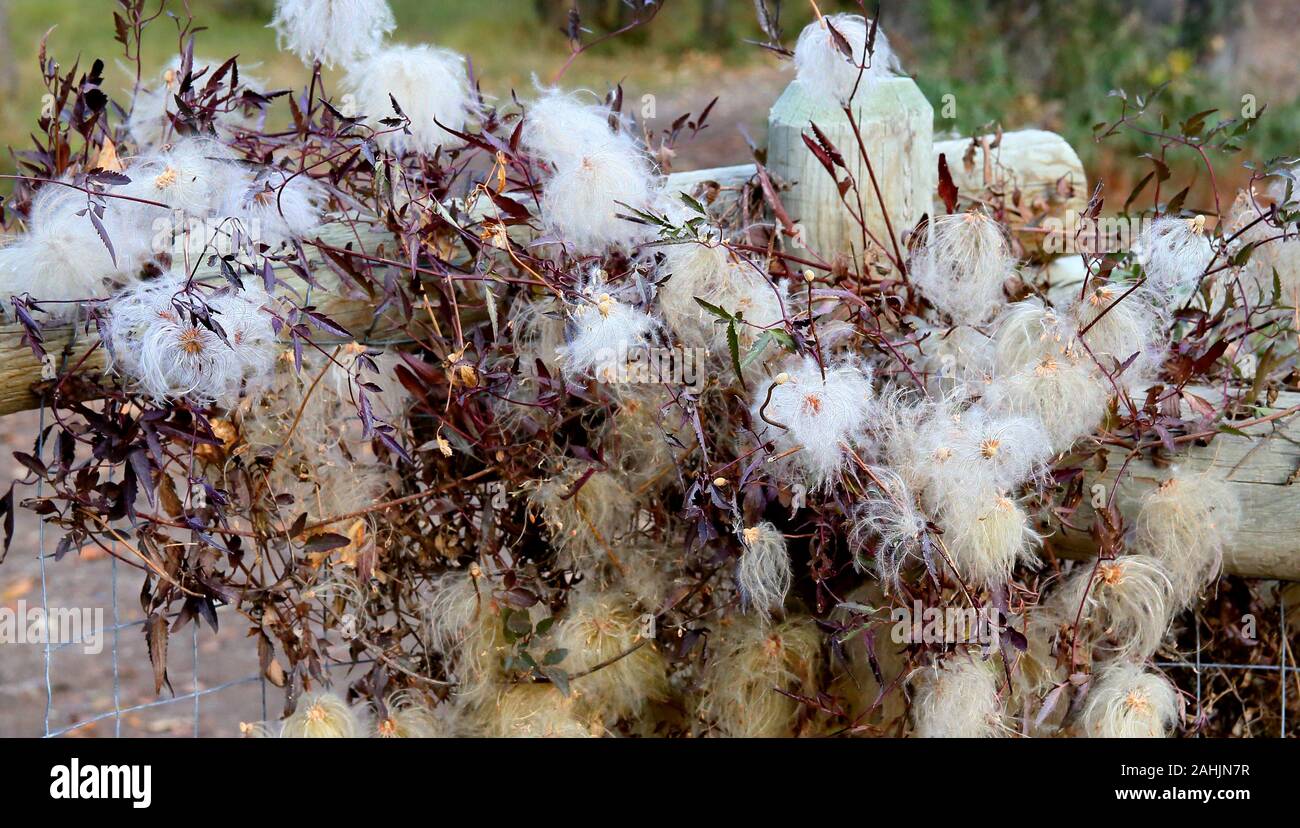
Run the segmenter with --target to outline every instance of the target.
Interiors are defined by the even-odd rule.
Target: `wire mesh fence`
[[[271,697],[276,690],[260,670],[235,669],[227,658],[221,660],[225,675],[205,675],[201,638],[216,635],[193,620],[188,634],[189,665],[176,665],[169,690],[152,699],[140,700],[142,695],[123,692],[123,659],[144,659],[146,652],[133,648],[131,641],[139,641],[143,616],[131,618],[118,597],[125,567],[112,555],[108,562],[108,623],[104,628],[112,696],[95,712],[76,710],[64,721],[56,721],[55,710],[64,683],[84,689],[83,683],[58,681],[61,670],[77,679],[86,677],[85,669],[63,668],[57,657],[82,645],[78,642],[45,640],[42,653],[44,708],[40,732],[46,737],[107,735],[110,724],[113,737],[140,733],[135,717],[157,711],[176,710],[169,733],[196,737],[212,733],[234,733],[239,722],[254,719],[266,721],[279,706]],[[1157,660],[1154,665],[1167,673],[1187,694],[1189,703],[1195,703],[1193,724],[1202,722],[1208,707],[1213,707],[1214,684],[1231,688],[1253,676],[1276,676],[1275,709],[1260,717],[1268,725],[1257,732],[1248,728],[1249,735],[1294,737],[1294,718],[1287,710],[1300,696],[1300,667],[1296,666],[1284,591],[1280,582],[1276,587],[1276,618],[1278,641],[1275,660],[1253,663],[1213,660],[1214,649],[1202,647],[1201,629],[1208,622],[1193,613],[1194,644],[1184,660]],[[42,616],[49,619],[58,565],[53,565],[46,525],[42,521],[37,527],[37,553]],[[218,611],[218,617],[233,619],[234,611],[227,608]],[[336,669],[358,666],[350,661],[331,665]],[[39,433],[44,433],[45,419],[42,411]],[[39,498],[43,489],[38,481],[34,493]],[[171,653],[177,654],[176,640]]]

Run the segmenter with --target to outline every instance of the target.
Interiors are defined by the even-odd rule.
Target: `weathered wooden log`
[[[1062,225],[1069,214],[1081,215],[1086,209],[1089,196],[1085,172],[1077,153],[1061,135],[1047,131],[1031,129],[992,135],[941,141],[934,144],[935,156],[943,155],[960,197],[984,200],[991,195],[1001,200],[1008,223],[1027,252],[1034,253],[1041,251],[1050,219],[1058,219]]]
[[[881,80],[859,91],[852,104],[857,129],[837,102],[810,94],[797,80],[791,83],[772,107],[769,117],[767,166],[791,187],[781,197],[790,218],[803,230],[803,247],[829,259],[839,254],[861,256],[864,247],[861,227],[842,203],[837,184],[804,141],[804,133],[811,133],[812,122],[838,151],[855,180],[860,195],[844,194],[855,213],[859,200],[867,228],[876,242],[868,241],[881,260],[902,246],[903,233],[913,227],[930,208],[937,181],[932,135],[934,110],[911,78],[900,77]],[[871,167],[863,158],[863,147]]]
[[[1004,132],[998,145],[985,153],[983,140],[975,138],[961,138],[935,143],[930,164],[937,177],[938,155],[944,154],[961,197],[977,198],[992,189],[1020,202],[1019,213],[1009,218],[1026,250],[1040,251],[1044,224],[1049,217],[1064,221],[1070,210],[1080,215],[1086,207],[1088,195],[1086,175],[1077,154],[1060,135],[1040,130]],[[734,200],[740,187],[754,176],[757,168],[752,163],[732,166],[675,173],[669,176],[669,186],[694,195],[713,190],[715,184],[719,208],[724,209]],[[926,195],[926,209],[933,213],[946,209],[937,196],[937,183]],[[977,147],[969,170],[965,161],[973,144]],[[819,165],[815,172],[829,183],[829,177]],[[837,211],[844,210],[837,200],[832,206]]]
[[[49,387],[51,370],[78,368],[82,371],[98,371],[104,368],[106,355],[93,328],[87,333],[85,326],[57,325],[44,327],[44,347],[53,364],[45,366],[22,340],[24,329],[17,323],[0,324],[0,415],[36,408],[42,406],[42,395]],[[311,302],[322,312],[361,338],[385,337],[394,333],[393,320],[386,316],[377,319],[373,304],[365,299],[348,296],[339,292],[337,276],[324,264],[315,248],[307,245],[309,267],[324,289],[316,288]],[[388,256],[392,255],[392,237],[370,231],[358,231],[345,224],[331,224],[323,226],[317,237],[324,243],[339,247],[351,244],[353,248],[380,255],[384,255],[383,242],[388,241]],[[306,297],[307,285],[295,275],[280,268],[278,275],[295,291]],[[199,276],[221,280],[220,273],[199,267]],[[330,337],[322,336],[320,341],[327,341]]]
[[[1249,436],[1220,432],[1208,446],[1182,446],[1175,465],[1189,471],[1208,474],[1229,483],[1242,508],[1242,523],[1225,550],[1224,570],[1243,576],[1300,580],[1300,485],[1295,484],[1300,471],[1300,424],[1292,417],[1281,417],[1238,429]],[[1131,460],[1115,493],[1115,502],[1130,527],[1138,513],[1142,497],[1171,474],[1170,468],[1159,468],[1144,456]],[[1072,522],[1079,526],[1090,526],[1093,515],[1092,502],[1106,502],[1128,451],[1114,447],[1107,452],[1104,472],[1098,470],[1099,463],[1090,463],[1085,471],[1084,502]],[[1092,539],[1084,532],[1060,530],[1048,540],[1053,549],[1068,556],[1092,556],[1096,551]],[[1257,420],[1300,405],[1300,393],[1281,393],[1270,411],[1261,412]],[[1190,391],[1213,402],[1220,397],[1214,389],[1196,388]]]

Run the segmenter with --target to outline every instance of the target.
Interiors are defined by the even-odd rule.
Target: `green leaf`
[[[543,635],[550,630],[554,623],[555,619],[552,615],[543,619],[536,624],[536,633],[539,635]]]
[[[561,663],[568,654],[568,650],[563,648],[557,648],[549,651],[543,656],[542,665],[551,666]]]
[[[736,327],[736,322],[733,320],[728,323],[727,334],[727,342],[733,368],[742,386],[745,385],[739,353],[739,342]]]
[[[502,610],[502,628],[503,636],[508,643],[513,644],[518,640],[518,636],[514,632],[510,623],[514,612],[508,608]]]
[[[686,193],[684,192],[679,194],[682,201],[689,207],[702,215],[707,215],[707,211],[700,202]]]
[[[570,696],[570,677],[567,672],[557,667],[549,667],[543,672],[564,696]]]
[[[733,321],[736,317],[728,311],[718,306],[712,304],[698,297],[693,297],[698,304],[711,314],[729,322]]]
[[[521,612],[512,612],[507,620],[507,627],[517,635],[522,637],[533,632],[533,628],[527,613]]]
[[[772,342],[773,338],[769,331],[764,331],[757,339],[742,361],[742,367],[748,367],[753,361],[759,357],[762,353]]]
[[[784,329],[775,328],[768,331],[774,340],[790,353],[795,353],[797,349],[794,338]]]

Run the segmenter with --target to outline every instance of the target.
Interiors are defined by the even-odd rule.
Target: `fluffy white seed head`
[[[549,479],[530,483],[528,501],[531,513],[540,515],[547,527],[552,545],[569,556],[574,564],[586,572],[619,555],[615,550],[630,527],[637,513],[636,502],[632,494],[614,474],[599,471],[584,477],[588,465],[574,462]]]
[[[611,662],[600,669],[574,679],[572,687],[581,697],[581,708],[599,720],[612,725],[620,719],[637,716],[649,701],[666,699],[668,688],[666,663],[652,642],[642,642],[639,617],[628,600],[618,595],[584,590],[573,597],[562,619],[553,627],[554,646],[567,652],[561,664],[572,675],[586,672],[605,662]]]
[[[603,732],[599,724],[582,715],[577,701],[572,695],[567,696],[552,684],[517,684],[500,694],[493,709],[487,711],[489,735],[505,738],[590,738]]]
[[[1180,720],[1182,704],[1176,688],[1163,676],[1145,671],[1138,665],[1121,661],[1106,667],[1090,690],[1079,715],[1080,726],[1087,736],[1105,738],[1164,738]]]
[[[1166,344],[1160,337],[1165,317],[1149,290],[1141,287],[1129,293],[1129,285],[1106,283],[1092,287],[1082,301],[1072,305],[1071,316],[1079,331],[1087,330],[1079,337],[1105,369],[1110,372],[1132,358],[1132,362],[1118,380],[1135,388],[1150,378],[1158,368]]]
[[[808,24],[801,33],[796,44],[794,59],[798,82],[811,93],[843,106],[881,80],[901,73],[901,68],[882,30],[877,30],[872,52],[868,55],[867,42],[869,21],[858,15],[833,14]],[[839,34],[842,40],[832,34],[831,27]],[[851,54],[844,54],[845,42]]]
[[[1191,219],[1164,216],[1151,223],[1139,236],[1136,246],[1137,256],[1147,275],[1147,286],[1154,297],[1167,304],[1173,304],[1184,300],[1195,289],[1214,256],[1213,246],[1206,229],[1204,216]]]
[[[387,45],[379,51],[350,65],[344,80],[345,90],[352,95],[358,112],[365,114],[374,129],[386,132],[378,139],[381,145],[399,154],[410,151],[432,156],[441,146],[459,144],[460,140],[439,125],[463,132],[467,121],[474,115],[476,107],[463,56],[453,51],[426,46]],[[380,119],[395,117],[389,98],[391,94],[410,121],[409,134],[378,124]]]
[[[611,128],[611,111],[603,105],[584,103],[579,94],[555,90],[547,90],[527,106],[521,136],[522,146],[532,155],[551,166],[579,161],[585,154],[606,149],[622,152],[635,152],[636,144],[615,119]]]
[[[1053,454],[1048,433],[1037,418],[994,412],[981,405],[974,405],[960,413],[951,435],[952,468],[945,478],[948,482],[947,489],[954,495],[982,486],[991,486],[998,490],[1011,490],[1042,474],[1048,461]]]
[[[812,486],[829,486],[837,479],[847,459],[846,448],[862,442],[871,417],[873,398],[870,368],[851,361],[826,366],[824,380],[821,368],[810,355],[787,363],[785,373],[789,381],[778,383],[770,381],[757,385],[751,409],[754,427],[762,439],[774,441],[777,455],[793,452],[782,461],[798,476],[806,477]]]
[[[1154,654],[1168,631],[1170,620],[1175,610],[1172,593],[1172,583],[1165,567],[1158,559],[1147,555],[1126,555],[1100,564],[1080,566],[1062,586],[1052,599],[1052,607],[1058,618],[1071,625],[1078,615],[1081,635],[1095,643],[1103,653],[1128,660],[1142,661]]]
[[[218,403],[224,406],[232,405],[243,390],[260,390],[273,374],[277,348],[270,315],[264,309],[270,299],[258,287],[213,296],[205,301],[213,321],[223,330],[225,336],[192,319],[188,309],[201,300],[196,294],[185,294],[186,276],[174,274],[131,286],[115,296],[109,308],[108,326],[113,353],[113,368],[129,377],[147,395],[158,401],[186,398],[199,404]]]
[[[87,196],[82,192],[56,184],[47,184],[35,195],[27,232],[0,249],[0,300],[10,314],[9,297],[25,295],[52,303],[42,306],[53,319],[69,319],[77,314],[76,300],[102,299],[108,295],[113,284],[132,282],[152,259],[152,230],[138,220],[140,214],[121,199],[107,199],[102,223],[113,247],[111,254],[92,222],[88,209]]]
[[[780,609],[790,588],[792,577],[791,564],[784,535],[771,523],[765,522],[743,529],[741,533],[743,550],[736,572],[737,585],[746,604],[764,611]]]
[[[747,324],[736,327],[743,355],[763,331],[784,320],[784,284],[774,285],[749,263],[735,261],[727,248],[714,238],[703,238],[696,241],[662,247],[664,259],[659,271],[667,278],[659,286],[657,297],[666,324],[684,344],[706,346],[719,355],[727,352],[725,326],[717,324],[717,317],[705,310],[695,299],[701,299],[743,317]]]
[[[279,48],[293,51],[308,65],[317,60],[332,68],[336,62],[347,65],[379,50],[384,38],[397,26],[387,0],[278,0],[270,27],[275,29]]]
[[[993,664],[978,661],[963,652],[940,663],[923,668],[911,680],[917,685],[912,707],[915,724],[915,736],[922,738],[984,738],[1001,736],[1005,727],[1003,707],[998,692],[998,678]]]
[[[1036,563],[1033,549],[1040,540],[1023,508],[1010,498],[991,490],[963,495],[958,494],[948,499],[940,508],[936,522],[943,531],[942,539],[958,573],[965,582],[977,586],[997,585],[1008,580],[1014,567],[1021,562]]]
[[[320,225],[327,198],[325,188],[306,174],[294,176],[278,169],[265,171],[254,177],[245,177],[239,185],[231,188],[222,209],[222,215],[236,220],[242,228],[244,237],[273,248],[308,235]]]
[[[1003,228],[997,221],[982,212],[973,212],[936,216],[927,225],[922,243],[912,252],[909,262],[912,281],[935,307],[957,323],[975,325],[984,321],[1000,309],[1004,301],[1003,282],[1014,273],[1015,260]]]
[[[565,372],[576,377],[592,373],[598,380],[613,381],[628,355],[646,346],[657,327],[656,321],[645,312],[616,297],[618,292],[606,283],[600,275],[593,275],[583,287],[577,300],[567,306],[566,342],[555,350]]]
[[[132,181],[121,189],[122,194],[166,204],[170,209],[184,212],[187,216],[206,217],[217,211],[242,180],[242,171],[233,162],[233,154],[230,149],[215,141],[201,138],[182,138],[173,143],[130,160],[124,172]],[[160,208],[141,206],[152,218],[160,214]]]
[[[993,363],[997,375],[1005,376],[1031,369],[1045,360],[1077,360],[1080,349],[1075,336],[1076,329],[1035,296],[1007,306],[996,320],[993,341]]]
[[[1055,358],[1048,356],[1041,359],[1031,367],[996,379],[989,388],[985,398],[991,410],[1033,419],[1041,423],[1048,435],[1052,452],[1066,451],[1079,439],[1093,433],[1105,418],[1112,391],[1104,378],[1098,375],[1093,365],[1068,357]]]
[[[935,394],[959,390],[973,395],[979,393],[991,381],[993,374],[993,340],[986,334],[971,326],[961,325],[949,327],[920,323],[916,332],[920,352],[916,365],[929,376],[928,386]]]
[[[805,694],[813,687],[821,658],[821,636],[810,618],[794,618],[773,626],[750,613],[730,617],[728,624],[709,640],[709,658],[701,677],[699,716],[727,736],[738,738],[792,736],[803,705],[776,690]]]
[[[874,568],[883,587],[887,590],[901,585],[901,573],[909,562],[922,560],[921,543],[927,528],[927,520],[917,503],[915,495],[898,473],[882,466],[872,468],[872,482],[867,488],[865,499],[854,505],[851,513],[850,546],[854,551],[855,563],[861,571],[869,566],[867,551],[874,546]]]
[[[1135,525],[1135,538],[1138,549],[1160,561],[1166,568],[1173,586],[1174,605],[1179,608],[1191,605],[1205,585],[1217,577],[1226,543],[1242,522],[1240,501],[1230,486],[1209,474],[1176,469],[1173,474],[1144,496]]]
[[[485,612],[484,605],[490,596],[480,592],[478,580],[469,570],[448,572],[433,581],[429,598],[424,606],[424,612],[430,636],[431,648],[444,655],[453,655],[469,635],[481,614]]]
[[[563,160],[554,166],[552,174],[543,182],[542,219],[547,231],[580,253],[599,253],[610,247],[628,247],[647,237],[646,227],[619,216],[632,215],[631,210],[645,210],[654,199],[654,184],[648,159],[635,147],[610,144],[583,152],[576,158]]]
[[[373,735],[378,738],[440,738],[452,735],[450,723],[446,715],[439,715],[442,711],[431,706],[414,694],[407,691],[399,691],[388,696],[385,700],[386,715],[374,717]]]
[[[339,697],[327,691],[305,695],[300,701],[295,712],[281,723],[280,738],[357,738],[363,735],[364,729],[357,713]]]

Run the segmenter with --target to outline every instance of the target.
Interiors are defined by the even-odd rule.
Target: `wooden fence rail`
[[[864,138],[878,175],[886,179],[881,189],[897,242],[921,213],[936,210],[932,195],[938,156],[943,154],[959,191],[968,195],[994,189],[1016,205],[1020,216],[1011,224],[1027,250],[1035,250],[1042,219],[1083,212],[1089,191],[1078,155],[1058,134],[1034,130],[934,142],[930,135],[930,107],[909,79],[898,79],[865,94],[855,104]],[[1226,552],[1225,569],[1243,575],[1300,580],[1300,488],[1291,484],[1300,466],[1300,431],[1287,417],[1243,429],[1249,436],[1221,434],[1207,447],[1190,447],[1179,460],[1186,467],[1209,472],[1228,481],[1243,503],[1245,523]],[[788,189],[782,194],[793,221],[806,227],[808,240],[824,254],[854,255],[857,235],[845,227],[837,192],[799,138],[811,118],[846,158],[857,157],[854,132],[842,112],[808,100],[796,81],[772,110],[769,127],[778,152],[769,151],[768,170]],[[20,340],[20,326],[0,325],[0,415],[41,406],[43,366]],[[672,173],[668,186],[686,192],[710,191],[724,206],[757,172],[754,164]],[[80,361],[95,343],[94,335],[65,326],[49,330],[45,348],[64,364],[95,370],[103,367],[102,348]],[[365,301],[326,292],[315,304],[351,330],[390,330]],[[1142,493],[1168,474],[1140,458],[1131,463],[1116,498],[1120,508],[1131,520]],[[383,237],[359,238],[348,227],[327,225],[320,233],[321,240],[334,244],[383,245]],[[1059,533],[1049,541],[1065,555],[1096,553],[1082,533]],[[1125,453],[1113,449],[1105,473],[1088,472],[1086,486],[1110,487]],[[867,220],[886,246],[888,234],[878,202],[868,198]],[[1300,405],[1300,394],[1282,394],[1274,411]],[[865,168],[855,163],[851,168],[867,190]],[[1196,388],[1197,394],[1212,399],[1214,391]],[[1085,526],[1090,517],[1086,509],[1078,517]],[[332,273],[321,278],[332,284]]]

